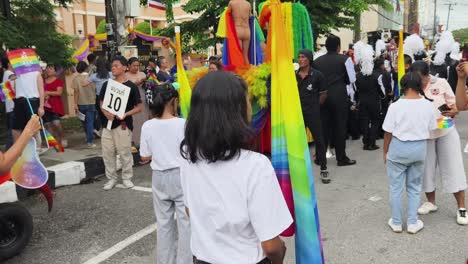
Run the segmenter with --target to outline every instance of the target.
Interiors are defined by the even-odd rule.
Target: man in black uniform
[[[347,166],[356,164],[356,161],[348,158],[345,151],[346,145],[347,124],[348,116],[348,98],[346,85],[356,82],[356,76],[352,59],[340,53],[340,38],[331,34],[326,41],[326,46],[328,53],[318,58],[314,63],[315,68],[324,74],[326,85],[328,88],[328,95],[321,113],[323,127],[325,132],[325,145],[327,146],[330,141],[329,136],[331,134],[334,142],[338,166]]]
[[[316,70],[311,67],[313,60],[313,53],[309,50],[303,50],[299,52],[298,61],[300,68],[296,73],[300,98],[303,114],[304,122],[311,132],[313,136],[316,150],[316,158],[315,163],[321,166],[321,179],[324,184],[328,184],[331,180],[327,171],[326,148],[324,143],[320,113],[320,107],[325,101],[327,94],[325,83],[325,79],[322,73]]]

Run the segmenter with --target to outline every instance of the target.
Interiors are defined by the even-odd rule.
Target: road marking
[[[108,249],[94,257],[88,260],[84,263],[82,264],[98,264],[108,259],[117,253],[136,242],[150,234],[156,231],[156,224],[153,224],[149,226],[129,237]]]
[[[150,193],[152,192],[152,188],[144,187],[136,186],[131,189],[134,190],[145,192],[150,192]]]

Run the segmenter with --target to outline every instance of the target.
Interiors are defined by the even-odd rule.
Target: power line
[[[369,6],[370,9],[374,11],[379,15],[384,18],[394,23],[396,23],[396,24],[401,26],[402,24],[388,17],[377,10],[375,8],[371,6]]]

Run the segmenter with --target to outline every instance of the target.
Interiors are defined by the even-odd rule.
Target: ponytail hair
[[[158,85],[147,92],[147,98],[150,109],[154,117],[161,117],[164,112],[165,106],[172,101],[172,99],[180,97],[178,93],[172,85],[173,84],[166,84]]]
[[[407,90],[411,89],[418,92],[421,95],[427,100],[431,101],[432,102],[433,100],[428,98],[425,94],[422,85],[422,80],[419,74],[415,72],[410,72],[406,74],[405,74],[401,80],[401,94],[405,94]]]

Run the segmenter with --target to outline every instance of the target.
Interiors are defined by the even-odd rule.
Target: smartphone
[[[440,112],[447,112],[451,110],[449,106],[446,104],[443,105],[438,108]]]

